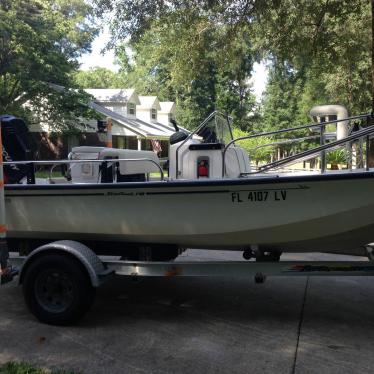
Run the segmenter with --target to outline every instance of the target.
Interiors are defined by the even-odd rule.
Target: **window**
[[[136,108],[134,103],[128,103],[128,114],[131,115],[135,116],[136,114]]]
[[[126,115],[127,112],[126,111],[127,109],[125,105],[115,105],[117,106],[113,106],[113,111],[120,114]]]
[[[157,110],[152,108],[151,111],[151,119],[156,120],[157,118]]]

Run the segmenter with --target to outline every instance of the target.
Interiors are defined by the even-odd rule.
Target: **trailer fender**
[[[26,259],[21,269],[19,280],[19,283],[22,284],[24,276],[28,267],[33,261],[35,259],[53,253],[65,253],[79,261],[79,262],[86,270],[93,287],[99,287],[104,277],[110,273],[96,254],[91,249],[79,242],[67,240],[62,240],[46,244],[37,248],[30,253]]]

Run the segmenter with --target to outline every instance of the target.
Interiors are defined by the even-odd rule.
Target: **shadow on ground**
[[[0,330],[1,342],[0,363],[12,360],[25,360],[46,367],[79,370],[85,373],[291,373],[371,373],[374,362],[371,353],[374,347],[374,325],[371,321],[374,311],[374,286],[371,278],[357,277],[308,278],[269,278],[265,284],[258,285],[243,279],[229,277],[225,278],[148,278],[136,282],[122,278],[115,279],[98,290],[97,299],[90,313],[76,326],[59,328],[39,324],[25,309],[20,289],[13,283],[1,288]]]

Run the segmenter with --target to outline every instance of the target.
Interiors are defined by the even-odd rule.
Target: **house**
[[[113,146],[118,148],[141,149],[153,149],[155,143],[150,140],[164,141],[164,156],[167,149],[167,142],[170,136],[174,131],[173,127],[169,125],[165,125],[157,122],[157,111],[161,109],[157,96],[138,96],[134,89],[88,89],[85,91],[95,97],[90,104],[90,107],[105,117],[111,117],[113,124],[112,130],[113,142]]]
[[[87,104],[105,119],[109,117],[112,119],[112,147],[119,148],[155,150],[163,156],[167,156],[169,138],[175,130],[172,126],[165,121],[158,123],[158,111],[162,117],[164,113],[157,97],[153,96],[138,96],[135,90],[124,88],[120,89],[84,89],[89,94],[94,98]],[[97,134],[97,120],[81,118],[75,125],[79,133],[62,136],[51,132],[49,126],[45,124],[31,127],[31,131],[41,139],[37,142],[42,145],[40,154],[44,153],[44,158],[52,157],[47,153],[51,151],[56,158],[65,157],[72,147],[79,145],[98,146],[105,146],[105,136]],[[60,86],[55,86],[57,90],[64,89]]]
[[[140,103],[137,107],[137,118],[149,123],[157,123],[157,112],[161,109],[159,101],[157,97],[155,96],[139,96]]]
[[[157,121],[162,124],[166,125],[170,125],[170,121],[175,119],[175,112],[176,106],[174,102],[159,102],[160,106],[160,110],[158,112],[157,117]]]
[[[136,118],[136,106],[140,104],[140,100],[134,89],[86,89],[85,91],[89,94],[93,96],[95,102],[100,104],[108,109],[120,114],[125,117],[130,118]]]
[[[136,115],[137,119],[146,123],[150,126],[158,129],[170,135],[176,131],[168,119],[174,118],[175,104],[172,102],[162,102],[162,106],[161,103],[156,96],[139,96],[140,104],[136,106]],[[159,137],[158,140],[166,140],[162,137]],[[167,118],[165,118],[165,114],[167,114]]]

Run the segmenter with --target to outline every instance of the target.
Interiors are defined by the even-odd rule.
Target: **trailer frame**
[[[34,250],[27,256],[21,256],[17,253],[11,252],[8,260],[13,269],[19,269],[18,283],[23,287],[24,297],[27,305],[36,318],[43,322],[58,325],[65,325],[75,322],[84,316],[94,301],[95,289],[99,287],[106,281],[116,276],[123,276],[135,279],[146,277],[164,277],[168,278],[181,277],[230,277],[254,279],[255,283],[264,283],[267,276],[374,276],[374,262],[368,261],[260,261],[253,260],[247,261],[171,261],[162,262],[142,261],[125,261],[113,256],[98,256],[88,247],[78,242],[72,241],[56,241],[42,246]],[[52,278],[52,286],[48,285],[48,276]],[[41,281],[39,273],[47,274]],[[51,288],[51,291],[40,291]]]

